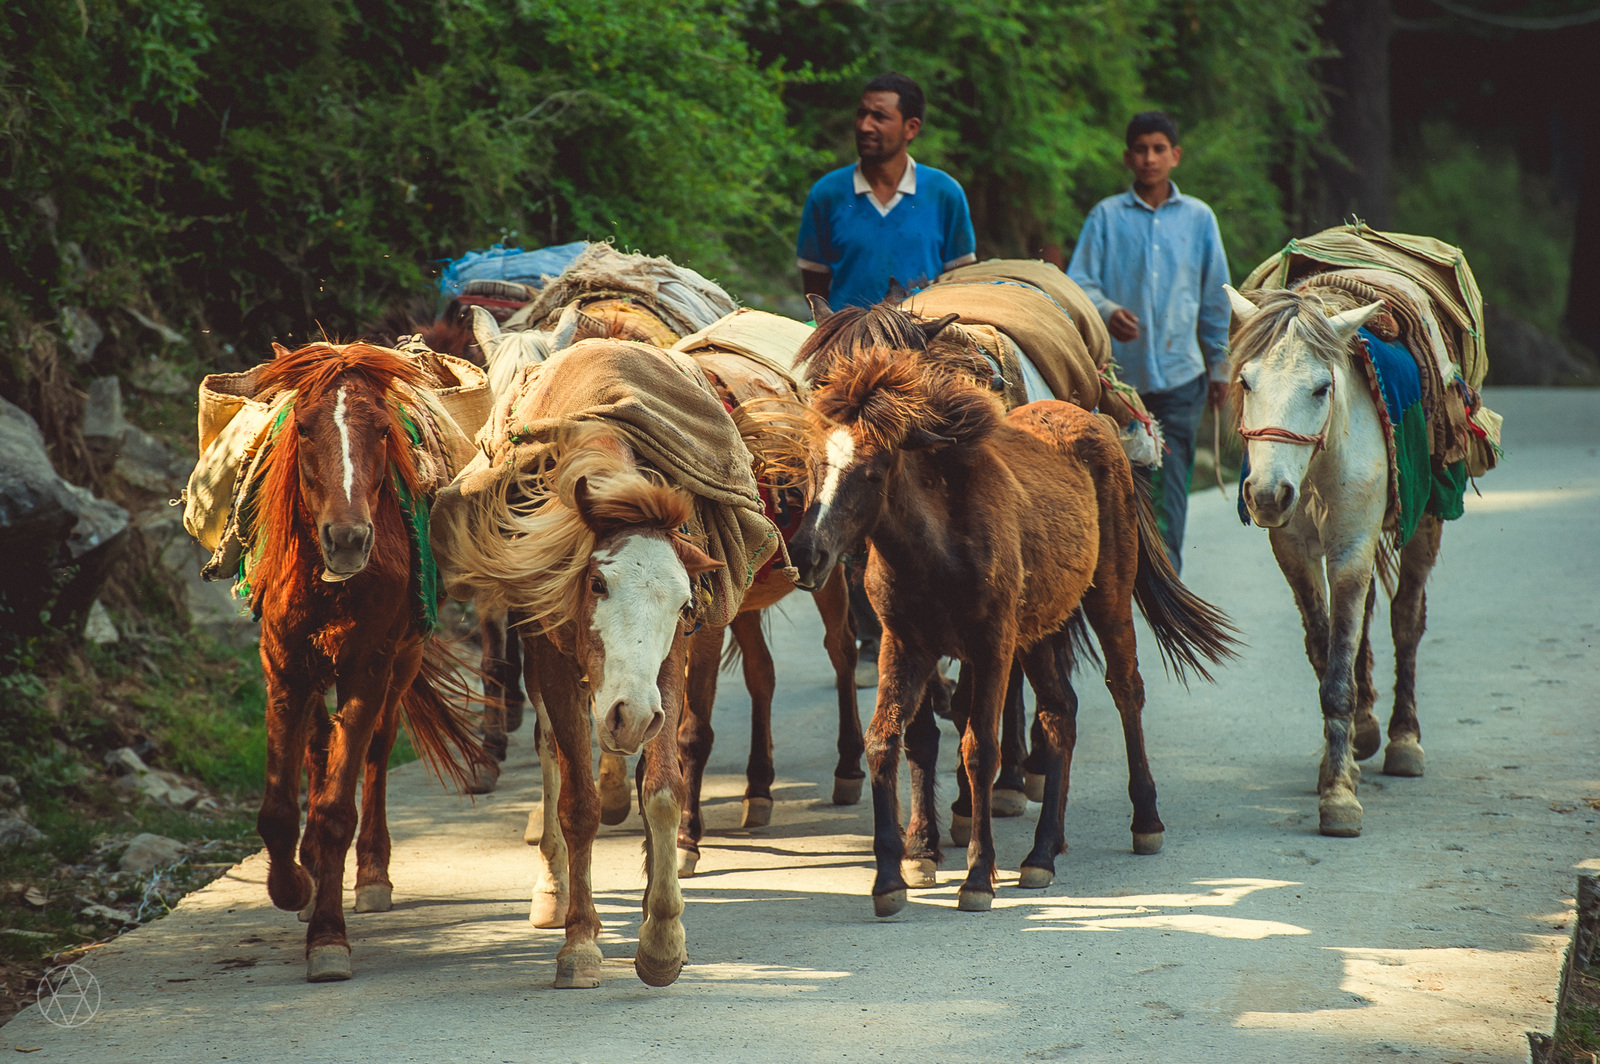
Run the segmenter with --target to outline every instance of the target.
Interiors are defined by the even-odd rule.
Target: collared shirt
[[[858,163],[830,172],[816,182],[805,202],[796,251],[800,269],[831,274],[828,302],[833,307],[872,305],[886,296],[891,278],[909,289],[935,280],[941,272],[975,260],[975,240],[966,197],[959,184],[941,170],[916,164],[911,158],[889,204],[879,203]]]
[[[1158,208],[1149,207],[1132,189],[1097,203],[1086,220],[1067,272],[1083,288],[1105,320],[1123,307],[1139,318],[1140,338],[1130,342],[1113,341],[1113,352],[1123,380],[1142,392],[1161,392],[1177,388],[1208,372],[1211,380],[1226,380],[1226,351],[1231,308],[1223,286],[1230,278],[1215,215],[1202,200],[1182,195],[1173,182],[1169,198]]]

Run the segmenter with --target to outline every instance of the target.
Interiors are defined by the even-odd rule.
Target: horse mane
[[[480,366],[484,365],[484,353],[479,350],[472,331],[469,309],[453,298],[441,314],[435,317],[433,299],[425,296],[415,296],[400,300],[388,307],[381,316],[360,326],[356,333],[365,341],[388,348],[397,347],[402,336],[417,335],[434,352],[460,358]]]
[[[980,381],[987,381],[993,372],[992,364],[960,333],[945,329],[930,339],[923,327],[925,320],[887,301],[867,307],[845,307],[819,322],[797,354],[795,365],[804,366],[807,384],[825,384],[838,363],[853,361],[873,351],[886,350],[913,352],[948,369]]]
[[[847,359],[835,359],[828,381],[813,393],[813,410],[824,423],[856,426],[874,446],[898,449],[912,431],[921,430],[965,444],[977,443],[1001,424],[1001,404],[992,394],[940,362],[931,362],[917,351],[870,349]]]
[[[387,417],[387,462],[413,496],[422,493],[421,473],[400,414],[399,396],[390,393],[398,383],[420,388],[430,385],[425,371],[396,352],[362,343],[344,345],[313,343],[282,355],[264,367],[258,379],[257,398],[269,398],[285,390],[295,392],[294,401],[262,460],[262,485],[254,504],[256,541],[266,543],[251,575],[251,606],[258,609],[265,590],[292,579],[308,543],[314,551],[315,536],[306,531],[310,522],[299,488],[299,436],[296,430],[295,405],[325,403],[336,383],[350,376],[371,393]],[[380,533],[373,544],[373,563],[381,566],[397,546]],[[380,498],[398,510],[393,485],[387,477]],[[399,544],[408,558],[410,545]]]
[[[615,430],[598,423],[579,423],[565,430],[539,465],[522,469],[442,516],[455,524],[447,585],[465,588],[476,597],[482,610],[520,610],[548,631],[574,620],[582,600],[583,579],[598,536],[577,510],[575,498],[579,481],[587,482],[589,516],[606,527],[643,526],[673,533],[692,519],[692,502],[684,493],[664,485],[652,471],[640,469],[616,443]]]
[[[1348,364],[1348,347],[1341,343],[1327,322],[1324,303],[1318,296],[1285,289],[1270,289],[1244,293],[1245,297],[1258,306],[1259,312],[1236,330],[1231,339],[1229,399],[1232,410],[1242,411],[1242,388],[1239,374],[1244,365],[1275,349],[1292,336],[1297,336],[1311,355],[1331,367]]]

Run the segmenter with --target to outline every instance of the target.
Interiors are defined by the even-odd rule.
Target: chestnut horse
[[[810,448],[814,499],[790,548],[804,586],[816,586],[831,572],[842,550],[866,538],[866,590],[883,623],[878,701],[866,739],[874,806],[875,914],[896,914],[906,903],[905,857],[917,871],[942,859],[932,790],[938,734],[924,707],[924,693],[941,654],[963,661],[963,681],[953,704],[973,806],[967,877],[958,894],[958,909],[983,912],[993,904],[996,859],[990,812],[1001,710],[1014,660],[1019,659],[1035,691],[1049,749],[1043,806],[1032,850],[1023,861],[1022,887],[1044,887],[1054,880],[1054,858],[1065,849],[1064,816],[1075,735],[1076,699],[1069,684],[1073,618],[1080,607],[1103,647],[1108,687],[1122,719],[1129,766],[1134,852],[1157,853],[1164,834],[1142,737],[1143,686],[1137,664],[1132,605],[1137,600],[1168,663],[1181,675],[1232,655],[1226,618],[1182,586],[1165,558],[1148,500],[1139,493],[1111,421],[1060,400],[1031,403],[1005,414],[993,393],[917,351],[834,347],[816,379],[812,399],[816,417]],[[901,742],[913,764],[914,813],[905,837],[900,827],[897,779]]]
[[[385,815],[386,770],[402,712],[418,749],[435,770],[465,786],[474,765],[486,762],[463,710],[470,695],[454,677],[453,660],[424,627],[421,596],[433,593],[434,579],[420,568],[412,537],[427,541],[426,500],[440,478],[430,459],[412,447],[400,385],[421,389],[431,384],[421,368],[394,352],[359,343],[340,347],[319,343],[279,353],[259,376],[261,397],[292,389],[294,400],[263,461],[262,487],[254,503],[250,604],[261,617],[260,653],[267,685],[267,771],[257,827],[269,851],[268,894],[281,910],[308,910],[307,979],[314,982],[348,979],[353,972],[341,901],[346,856],[357,826],[355,790],[362,780],[354,911],[386,911],[391,908],[390,845]],[[309,771],[309,809],[298,861],[301,770]],[[339,709],[331,717],[322,706],[327,689],[335,688]],[[458,766],[451,750],[464,754],[469,768]]]
[[[686,494],[658,483],[641,471],[628,444],[603,424],[590,423],[566,431],[545,467],[518,472],[499,488],[473,497],[441,518],[435,542],[452,544],[440,567],[450,594],[529,617],[522,630],[527,692],[538,714],[545,806],[558,810],[560,833],[545,832],[531,918],[537,926],[565,926],[567,940],[557,956],[556,988],[598,987],[602,960],[597,940],[601,927],[590,886],[591,852],[600,821],[600,797],[592,774],[591,727],[596,726],[602,751],[622,757],[644,750],[637,776],[638,799],[645,819],[646,890],[634,970],[650,986],[674,983],[686,956],[674,845],[685,793],[675,733],[684,699],[689,633],[696,625],[695,577],[721,566],[677,532],[690,520],[692,505]]]

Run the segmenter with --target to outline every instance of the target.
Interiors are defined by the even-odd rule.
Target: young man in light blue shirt
[[[914,162],[907,147],[921,130],[926,101],[920,87],[906,75],[891,73],[875,77],[866,84],[856,112],[855,136],[859,162],[827,173],[813,185],[804,206],[796,250],[804,294],[824,296],[832,309],[876,304],[886,297],[892,279],[911,289],[934,281],[943,271],[975,261],[975,239],[967,200],[961,186],[946,173]],[[857,685],[875,686],[881,627],[855,573],[848,573],[852,612],[861,641]]]
[[[1216,218],[1205,202],[1182,194],[1168,176],[1181,160],[1176,123],[1161,111],[1137,114],[1127,127],[1124,163],[1135,175],[1132,189],[1097,203],[1086,220],[1067,272],[1086,292],[1107,323],[1122,380],[1136,388],[1153,416],[1161,423],[1168,449],[1161,468],[1150,475],[1158,519],[1174,569],[1180,570],[1189,481],[1199,425],[1206,404],[1219,409],[1226,395],[1228,326],[1232,312],[1224,289],[1229,273]]]

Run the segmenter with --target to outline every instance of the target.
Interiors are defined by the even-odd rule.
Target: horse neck
[[[971,455],[957,452],[963,449],[958,445],[934,451],[919,452],[901,451],[895,469],[885,486],[886,502],[876,526],[868,538],[892,569],[936,567],[950,535],[951,522],[948,516],[952,500],[928,484],[926,473],[938,466],[940,475],[932,479],[939,483],[949,483],[949,473],[970,462]]]

